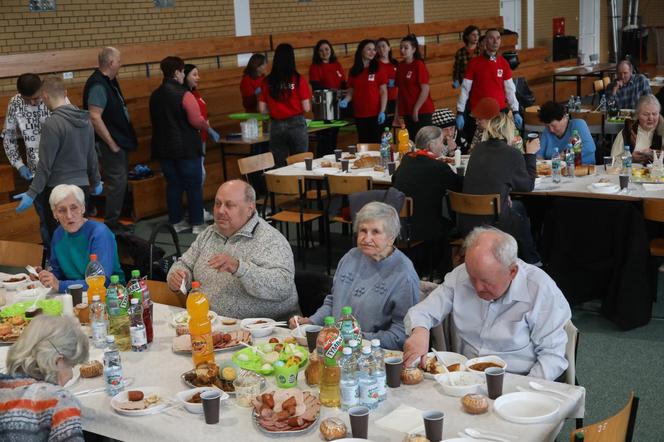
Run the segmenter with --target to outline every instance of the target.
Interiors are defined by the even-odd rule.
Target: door
[[[503,19],[504,28],[518,33],[517,49],[521,48],[521,0],[500,0],[500,13]]]
[[[579,31],[579,43],[578,47],[580,60],[582,64],[586,64],[598,61],[599,54],[600,4],[600,0],[579,0],[580,4]]]

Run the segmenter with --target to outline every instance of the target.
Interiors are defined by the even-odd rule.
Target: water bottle
[[[554,148],[554,153],[552,157],[552,179],[554,183],[561,183],[561,157],[558,148]]]
[[[571,95],[568,101],[567,105],[568,113],[573,112],[575,109],[575,100],[573,95]]]
[[[129,313],[131,324],[130,328],[131,346],[132,351],[139,352],[147,350],[147,338],[145,326],[143,320],[143,310],[142,305],[137,298],[132,298]]]
[[[575,109],[577,112],[581,111],[581,105],[582,105],[580,96],[577,96],[574,105],[575,105]]]
[[[124,389],[124,385],[121,360],[119,351],[115,344],[115,337],[112,335],[107,335],[106,340],[107,346],[104,352],[104,378],[107,394],[110,396],[114,396]]]
[[[108,322],[106,316],[106,312],[105,305],[100,300],[99,295],[94,295],[92,299],[93,301],[90,307],[92,337],[95,348],[104,348],[106,345],[106,341]]]
[[[371,341],[372,355],[375,361],[376,369],[375,367],[374,377],[377,383],[379,396],[378,401],[381,402],[385,400],[387,392],[386,385],[386,372],[384,358],[384,353],[381,347],[379,339],[374,339]]]
[[[361,351],[359,345],[359,341],[354,339],[351,339],[347,345],[351,348],[352,352],[356,359],[358,359],[361,353]]]
[[[574,179],[575,175],[575,160],[573,148],[570,142],[567,145],[566,158],[567,175],[570,179]]]
[[[599,106],[599,110],[602,112],[606,112],[607,110],[607,101],[605,95],[602,95],[600,101]]]
[[[390,132],[389,128],[386,127],[381,139],[380,153],[381,161],[381,165],[386,171],[391,158],[391,146],[392,136]]]
[[[140,278],[140,271],[135,269],[131,271],[131,278],[127,285],[127,291],[130,297],[138,299],[143,308],[143,322],[145,327],[147,340],[148,343],[152,342],[153,333],[152,331],[151,308],[152,303],[149,297],[149,291],[147,288],[147,283]]]
[[[622,168],[621,175],[632,177],[632,156],[629,145],[624,145],[624,151],[622,157]]]
[[[358,377],[357,360],[350,347],[344,347],[343,352],[343,356],[340,362],[341,375],[340,382],[341,408],[345,411],[355,406],[359,405],[359,386]]]
[[[375,361],[371,353],[371,349],[368,345],[362,348],[362,354],[358,361],[359,383],[360,404],[370,409],[373,409],[377,407],[379,398],[378,386],[374,376],[375,368]]]

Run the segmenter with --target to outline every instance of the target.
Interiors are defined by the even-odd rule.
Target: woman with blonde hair
[[[537,264],[541,261],[530,232],[530,224],[526,210],[521,201],[511,201],[510,192],[529,192],[533,190],[536,176],[536,154],[539,149],[539,139],[527,141],[524,154],[511,145],[514,137],[514,122],[510,116],[499,111],[499,107],[493,98],[485,98],[495,103],[486,102],[495,110],[488,120],[482,142],[476,146],[469,160],[464,179],[463,192],[470,194],[500,194],[500,215],[497,227],[515,237],[519,247],[519,257],[530,264]],[[462,234],[467,234],[476,226],[493,223],[493,217],[466,215],[459,215],[458,222]]]
[[[87,338],[76,321],[72,318],[40,315],[32,320],[18,340],[8,351],[6,365],[6,374],[0,374],[0,422],[0,432],[5,440],[38,441],[84,441],[80,415],[80,405],[70,392],[62,388],[73,376],[73,367],[89,359],[89,344]]]

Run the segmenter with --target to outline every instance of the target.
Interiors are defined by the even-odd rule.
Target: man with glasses
[[[17,169],[20,177],[27,181],[31,181],[36,171],[39,158],[39,147],[42,124],[50,114],[49,110],[40,98],[41,79],[37,74],[26,73],[19,76],[17,80],[17,89],[18,93],[9,100],[2,136],[5,153],[11,166]],[[45,226],[41,203],[35,200],[35,209],[40,219],[40,232],[43,244],[47,247],[50,242],[50,237]],[[25,149],[25,163],[19,148],[19,138],[22,138]]]

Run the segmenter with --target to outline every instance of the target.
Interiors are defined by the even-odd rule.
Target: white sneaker
[[[214,221],[214,217],[211,213],[204,209],[204,222],[209,222]]]
[[[183,220],[177,223],[172,225],[175,231],[178,233],[191,229],[190,225],[187,221],[183,219]]]
[[[209,226],[206,224],[199,224],[201,225],[196,225],[192,227],[192,233],[195,235],[197,235],[203,232]]]

